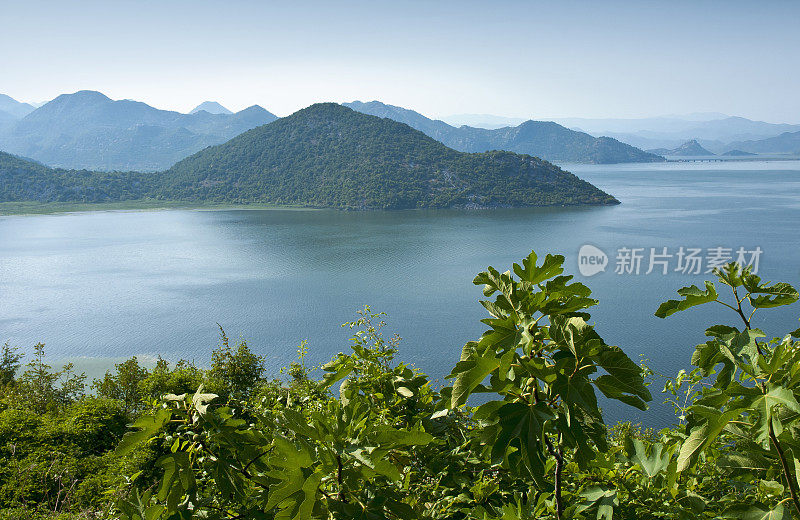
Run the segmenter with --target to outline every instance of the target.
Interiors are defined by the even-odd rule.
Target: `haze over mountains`
[[[744,141],[731,143],[729,146],[732,148],[755,154],[790,153],[800,156],[800,131],[794,132],[785,132],[777,136],[765,139]]]
[[[525,122],[527,119],[521,118],[494,115],[490,114],[457,114],[443,117],[440,119],[453,127],[468,126],[478,128],[495,129],[504,127],[517,126]]]
[[[597,138],[585,133],[573,131],[553,122],[537,121],[527,121],[517,126],[492,129],[463,126],[456,128],[442,121],[430,119],[414,111],[376,101],[365,102],[355,101],[344,105],[357,111],[402,122],[456,150],[467,152],[483,152],[491,150],[504,150],[533,155],[556,163],[590,163],[657,162],[665,159],[612,139],[604,137]]]
[[[181,159],[205,147],[221,143],[251,128],[273,121],[278,118],[257,104],[234,114],[213,114],[203,110],[190,114],[156,109],[144,103],[128,100],[112,100],[99,92],[80,91],[73,94],[64,94],[3,127],[0,131],[0,150],[34,159],[54,167],[99,170],[126,170],[155,171],[165,169]]]
[[[646,118],[553,118],[555,122],[576,131],[585,132],[595,137],[608,136],[641,149],[652,151],[656,149],[673,150],[692,140],[696,140],[701,146],[714,154],[730,156],[725,152],[736,151],[736,146],[744,146],[756,153],[769,154],[795,154],[799,149],[791,136],[785,136],[781,139],[772,139],[785,133],[792,134],[800,131],[800,125],[794,124],[764,122],[713,112]],[[520,125],[525,119],[489,114],[462,114],[443,117],[444,121],[454,126],[465,125],[489,129]],[[768,140],[764,143],[755,143]]]
[[[672,149],[666,149],[662,148],[649,150],[649,152],[665,156],[688,157],[699,157],[714,156],[715,154],[704,148],[695,140],[690,140],[676,148]]]
[[[217,102],[213,101],[205,101],[190,111],[189,113],[192,114],[196,113],[200,111],[205,111],[212,114],[232,114],[232,112]]]
[[[559,123],[574,129],[579,129],[594,135],[605,135],[644,149],[664,148],[673,149],[690,140],[697,140],[701,146],[717,154],[735,149],[737,143],[745,141],[758,141],[774,137],[786,132],[800,132],[800,124],[780,124],[755,121],[741,117],[735,117],[714,113],[710,114],[692,114],[681,116],[635,119],[583,119],[579,118],[557,119]],[[797,150],[778,146],[765,146],[765,153],[792,153]]]
[[[257,104],[234,114],[216,101],[205,101],[187,114],[155,108],[144,103],[128,100],[115,101],[98,92],[82,91],[62,95],[38,108],[0,94],[0,150],[33,159],[54,167],[111,171],[120,170],[159,171],[206,147],[222,143],[250,129],[273,121],[278,118]],[[537,121],[484,114],[464,114],[447,118],[451,122],[465,122],[475,124],[457,127],[404,108],[373,101],[368,103],[356,101],[344,105],[361,112],[402,122],[458,151],[475,152],[502,150],[533,155],[555,163],[609,163],[662,161],[660,154],[686,156],[681,149],[689,140],[711,153],[735,157],[730,151],[763,154],[800,154],[800,125],[767,123],[713,113],[643,119],[560,119],[555,122]],[[652,154],[636,147],[646,147]]]
[[[20,119],[36,109],[33,105],[20,102],[4,94],[0,94],[0,118]]]

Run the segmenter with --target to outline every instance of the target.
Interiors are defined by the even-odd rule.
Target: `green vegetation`
[[[623,519],[689,519],[702,518],[787,519],[800,517],[800,329],[773,340],[751,325],[756,311],[795,303],[800,296],[788,283],[769,284],[732,263],[717,272],[718,282],[684,288],[655,311],[661,318],[705,304],[726,306],[739,325],[712,325],[691,358],[693,369],[665,379],[664,393],[676,411],[676,424],[657,433],[626,422],[607,429],[597,394],[646,410],[655,374],[631,361],[619,348],[606,344],[589,323],[588,309],[597,303],[588,288],[563,274],[563,257],[549,255],[540,262],[534,253],[505,273],[490,267],[473,280],[484,288],[487,332],[465,346],[448,379],[451,386],[437,387],[417,368],[397,361],[399,337],[384,338],[381,318],[366,307],[352,324],[351,353],[341,353],[322,368],[321,378],[305,363],[306,345],[281,379],[265,379],[263,360],[244,343],[231,345],[224,332],[207,371],[182,361],[172,366],[162,359],[151,372],[132,358],[93,383],[94,396],[82,395],[83,377],[46,366],[41,344],[19,378],[20,355],[7,345],[0,360],[0,378],[4,383],[0,419],[0,518],[110,518],[125,520],[232,519],[450,519],[513,520],[546,518]],[[133,422],[123,437],[125,421]]]
[[[140,199],[144,197],[148,188],[154,180],[153,174],[144,174],[132,172],[117,172],[111,173],[56,169],[0,151],[0,202],[7,203],[45,203],[104,203]]]
[[[430,207],[507,207],[618,203],[613,197],[557,167],[538,158],[506,152],[471,154],[456,152],[403,124],[362,114],[336,104],[317,104],[266,126],[247,131],[223,145],[207,148],[161,173],[116,172],[110,173],[53,169],[0,151],[0,202],[52,204],[75,203],[169,205],[261,204],[350,209],[404,209]]]

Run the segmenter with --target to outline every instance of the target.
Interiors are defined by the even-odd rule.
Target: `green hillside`
[[[249,131],[221,145],[208,148],[176,164],[162,175],[162,182],[154,195],[165,198],[217,202],[248,203],[254,202],[354,209],[396,209],[426,207],[502,207],[617,203],[616,199],[554,165],[535,157],[507,152],[464,153],[453,150],[402,123],[363,114],[333,103],[313,105],[279,121]]]
[[[89,203],[122,201],[142,198],[146,193],[150,180],[150,175],[133,172],[93,172],[85,170],[66,170],[50,168],[39,163],[0,151],[0,202],[20,202],[24,201],[47,202],[66,202]]]

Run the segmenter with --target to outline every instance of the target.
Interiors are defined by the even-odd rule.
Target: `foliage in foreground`
[[[395,361],[398,338],[383,338],[380,317],[365,309],[353,324],[352,353],[339,355],[323,367],[324,377],[314,379],[303,354],[288,370],[289,380],[265,380],[262,361],[243,344],[231,348],[224,335],[210,371],[183,364],[171,369],[163,362],[150,372],[131,359],[93,386],[123,416],[137,418],[112,454],[107,443],[97,449],[121,478],[107,480],[108,493],[81,518],[113,517],[126,520],[351,518],[390,519],[667,518],[787,519],[800,516],[798,419],[800,415],[800,330],[772,340],[751,325],[755,311],[795,303],[799,293],[786,283],[769,284],[732,264],[718,272],[719,283],[680,289],[679,298],[662,304],[655,314],[663,318],[698,305],[712,303],[728,306],[741,325],[715,325],[706,330],[709,340],[697,347],[691,361],[694,368],[666,381],[664,392],[676,408],[677,424],[658,433],[625,423],[607,429],[598,402],[599,394],[644,410],[651,397],[646,381],[650,373],[630,360],[619,348],[608,345],[587,322],[593,301],[589,289],[563,275],[563,258],[549,255],[539,264],[534,253],[504,274],[490,267],[473,281],[484,287],[487,331],[476,341],[467,343],[449,377],[452,385],[437,389],[419,369]],[[53,400],[60,409],[94,406],[95,398]],[[9,350],[0,365],[0,378],[11,368],[10,388],[15,386],[13,353]],[[13,467],[15,455],[6,453],[3,468]],[[80,511],[72,506],[51,511]]]

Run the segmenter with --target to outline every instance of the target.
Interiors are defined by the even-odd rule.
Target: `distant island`
[[[494,150],[505,150],[537,156],[552,162],[604,164],[638,162],[664,162],[664,158],[656,154],[649,153],[609,137],[594,137],[586,133],[571,130],[553,122],[528,120],[518,125],[493,129],[464,126],[457,128],[442,121],[430,119],[414,111],[376,101],[365,102],[355,101],[344,105],[357,111],[402,122],[456,150],[467,152],[482,152]]]
[[[334,103],[316,104],[275,122],[252,129],[222,144],[200,151],[162,172],[101,172],[55,169],[5,153],[0,154],[0,202],[79,203],[104,203],[128,201],[185,202],[195,204],[264,204],[346,209],[475,208],[600,204],[617,204],[617,199],[541,158],[508,152],[468,153],[455,151],[402,123],[363,114]]]
[[[735,149],[723,153],[720,155],[726,156],[737,157],[752,156],[756,156],[757,154],[752,153],[740,150]]]
[[[659,155],[670,156],[695,157],[706,156],[714,156],[715,154],[704,148],[699,144],[697,140],[691,140],[674,149],[664,149],[662,148],[649,150],[649,152],[654,153]]]

